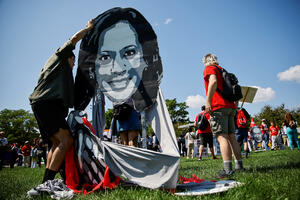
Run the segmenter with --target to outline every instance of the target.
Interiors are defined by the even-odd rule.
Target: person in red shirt
[[[30,156],[32,147],[31,146],[29,143],[29,141],[26,141],[24,145],[21,150],[22,153],[24,157],[24,167],[31,167]]]
[[[209,145],[210,151],[212,155],[212,159],[217,159],[217,158],[214,153],[213,142],[213,136],[210,127],[209,123],[207,127],[205,130],[201,130],[199,129],[197,130],[197,134],[198,134],[200,139],[199,156],[198,160],[202,160],[202,154],[205,146]],[[209,120],[210,117],[208,113],[204,113],[206,112],[205,111],[205,106],[202,106],[202,112],[198,115],[196,117],[194,125],[196,128],[197,126],[198,117],[203,114],[205,114],[206,119]]]
[[[261,127],[262,137],[263,138],[265,145],[265,150],[269,150],[269,145],[268,147],[269,140],[269,136],[268,129],[269,131],[267,124],[266,125],[266,120],[264,119],[262,119],[262,123],[260,129]]]
[[[270,125],[269,129],[271,136],[272,147],[271,150],[275,150],[278,145],[279,145],[278,143],[278,139],[280,132],[280,130],[277,125],[276,127],[273,121],[271,123],[271,127]]]
[[[203,73],[206,92],[206,112],[210,113],[210,125],[212,133],[215,134],[220,145],[221,153],[224,164],[224,169],[220,173],[220,177],[231,175],[234,171],[232,169],[232,154],[234,155],[235,161],[235,170],[244,170],[242,160],[241,154],[240,147],[236,140],[235,135],[235,129],[234,118],[236,106],[234,102],[229,101],[224,98],[219,91],[222,91],[223,85],[223,79],[221,74],[217,68],[222,69],[219,65],[216,55],[212,54],[208,54],[203,57],[203,61],[205,68]]]

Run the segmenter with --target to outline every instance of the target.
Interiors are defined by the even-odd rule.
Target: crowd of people
[[[300,146],[298,136],[297,127],[295,119],[292,117],[291,113],[286,113],[282,123],[279,127],[274,121],[270,121],[270,126],[268,126],[267,120],[263,119],[260,127],[261,131],[262,142],[261,143],[261,149],[268,150],[269,150],[271,146],[271,150],[277,150],[284,149],[288,146],[292,151],[296,146],[300,151]],[[257,149],[257,143],[253,148]],[[251,128],[249,132],[252,132]]]
[[[40,167],[41,167],[43,162],[45,166],[46,165],[47,159],[46,157],[47,153],[47,145],[42,142],[42,138],[36,138],[31,144],[29,141],[25,141],[23,145],[21,145],[17,143],[9,143],[9,142],[5,136],[3,131],[1,131],[0,134],[0,170],[1,170],[4,164],[9,164],[10,168],[14,168],[16,166],[23,166],[29,168],[34,168],[38,165]]]

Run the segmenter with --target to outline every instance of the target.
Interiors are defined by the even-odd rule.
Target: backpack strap
[[[222,85],[223,83],[223,78],[222,71],[219,67],[218,65],[209,65],[215,67],[218,69],[218,70],[222,78]],[[218,84],[217,87],[216,91],[220,93],[222,92],[221,89],[218,88]]]

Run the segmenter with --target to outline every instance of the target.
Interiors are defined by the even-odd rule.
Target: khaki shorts
[[[217,135],[220,134],[228,134],[235,133],[235,125],[234,123],[235,109],[229,108],[222,108],[212,112],[210,115],[210,119],[209,120],[210,126],[212,133]]]

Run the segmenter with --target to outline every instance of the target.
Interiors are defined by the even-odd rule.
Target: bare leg
[[[235,160],[240,160],[242,159],[241,155],[241,151],[240,146],[237,141],[235,137],[235,134],[233,133],[231,134],[229,134],[229,140],[230,146],[235,158]]]
[[[204,150],[204,145],[200,145],[199,150],[199,156],[200,160],[202,158],[203,148]]]
[[[246,141],[244,144],[244,150],[245,152],[248,151],[248,145]]]
[[[129,139],[128,145],[131,146],[135,147],[136,146],[135,143],[136,138],[137,140],[138,135],[138,131],[132,130],[133,131],[128,131],[128,141]]]
[[[212,159],[216,159],[216,157],[214,153],[214,148],[212,147],[210,147],[210,150],[212,155]]]
[[[120,132],[121,142],[121,144],[126,145],[128,145],[128,135],[127,131],[123,131],[125,132]]]
[[[69,130],[60,128],[59,131],[52,136],[51,139],[55,144],[56,140],[60,142],[59,143],[57,147],[53,149],[50,156],[50,160],[48,160],[47,165],[48,165],[50,170],[57,171],[58,171],[59,168],[64,159],[66,154],[72,145],[73,143],[73,139]]]
[[[220,145],[220,148],[223,161],[227,161],[232,160],[232,151],[231,146],[229,140],[229,136],[226,134],[221,134],[217,136],[217,139]]]
[[[46,164],[46,168],[48,168],[49,170],[50,162],[51,162],[53,153],[59,144],[59,141],[54,138],[51,139],[52,143],[52,146],[48,153],[47,161],[48,161]]]

